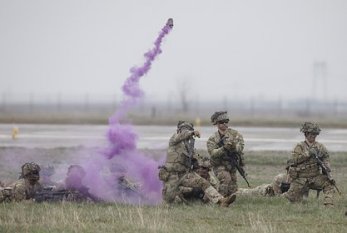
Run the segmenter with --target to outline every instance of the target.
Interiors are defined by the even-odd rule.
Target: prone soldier
[[[14,201],[18,202],[26,200],[32,200],[35,198],[35,194],[43,188],[39,182],[40,176],[40,166],[37,164],[32,162],[30,163],[25,163],[21,168],[21,175],[19,179],[5,188],[2,188],[0,198],[0,202],[5,201]]]
[[[243,196],[264,196],[269,197],[278,196],[288,191],[288,190],[290,186],[290,181],[289,176],[285,173],[281,173],[277,175],[273,179],[272,183],[260,185],[254,188],[239,188],[237,192],[236,193]]]
[[[64,198],[64,200],[71,201],[82,201],[97,202],[102,200],[89,192],[89,188],[84,185],[83,184],[83,180],[86,174],[86,173],[83,167],[79,165],[70,165],[68,169],[66,177],[64,181],[57,185],[52,191],[55,192],[67,193],[68,198]],[[48,191],[50,190],[45,190]]]

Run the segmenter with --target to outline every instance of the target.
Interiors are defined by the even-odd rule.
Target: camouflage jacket
[[[211,164],[213,167],[224,166],[228,168],[228,170],[233,169],[230,164],[230,162],[228,159],[228,153],[223,147],[221,144],[222,139],[221,136],[218,131],[211,136],[209,138],[207,142],[207,149],[210,156]],[[237,131],[230,128],[228,128],[224,138],[230,141],[235,145],[235,152],[233,153],[236,153],[240,160],[240,165],[243,166],[244,164],[243,150],[244,148],[244,141],[242,135]]]
[[[182,132],[173,134],[169,141],[169,144],[165,166],[169,173],[170,172],[179,173],[183,173],[189,170],[191,165],[191,160],[189,157],[189,153],[185,143],[185,141],[192,137],[193,131],[184,131]],[[196,157],[196,153],[194,148],[193,151],[193,157]]]
[[[320,169],[315,158],[310,154],[310,151],[314,151],[318,156],[325,166],[330,169],[329,154],[327,150],[324,145],[318,142],[314,143],[310,146],[304,141],[297,144],[294,149],[292,153],[292,158],[288,162],[289,169],[289,173],[292,178],[299,177],[308,177],[315,176],[320,174]]]
[[[22,178],[18,180],[9,186],[11,189],[11,200],[14,201],[19,201],[33,199],[35,196],[36,192],[40,191],[42,188],[41,184],[39,183],[37,183],[33,185],[30,184],[28,180]]]

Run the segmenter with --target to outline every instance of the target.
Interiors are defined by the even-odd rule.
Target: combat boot
[[[327,208],[334,208],[334,204],[330,203],[324,203],[324,207]]]
[[[233,194],[227,197],[225,197],[219,200],[218,204],[222,207],[227,207],[232,203],[235,201],[236,197],[236,196],[237,195]]]

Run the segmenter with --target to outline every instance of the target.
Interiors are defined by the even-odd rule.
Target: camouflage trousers
[[[324,204],[327,205],[333,205],[333,198],[335,190],[334,191],[334,186],[330,183],[328,177],[322,174],[321,174],[316,176],[308,178],[297,178],[293,179],[290,185],[288,192],[284,193],[283,196],[287,198],[289,201],[294,202],[298,202],[302,201],[304,196],[308,189],[316,189],[314,190],[322,189],[324,194]]]
[[[217,189],[219,193],[223,195],[224,196],[228,196],[234,193],[238,190],[237,181],[236,170],[229,170],[224,166],[218,166],[220,167],[215,167],[214,166],[213,171],[219,182]]]
[[[240,188],[236,193],[237,195],[246,196],[270,196],[270,197],[275,195],[272,185],[273,184],[265,184],[258,186],[254,188]]]
[[[213,203],[218,203],[223,197],[207,180],[203,178],[195,172],[190,172],[183,175],[174,174],[170,174],[168,180],[164,183],[164,187],[162,191],[164,201],[168,203],[179,203],[185,201],[184,196],[195,189],[201,189],[204,194],[204,198]]]

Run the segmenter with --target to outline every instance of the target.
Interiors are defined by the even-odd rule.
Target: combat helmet
[[[229,118],[227,112],[228,111],[218,111],[214,113],[211,117],[211,121],[213,125],[216,125],[219,121],[228,120],[229,120]]]
[[[27,178],[31,180],[39,180],[39,178],[40,166],[38,164],[31,162],[30,163],[26,163],[23,165],[22,166],[22,173],[21,175],[23,178]]]
[[[184,129],[191,130],[193,131],[194,129],[194,125],[191,123],[183,121],[179,121],[177,125],[177,129],[180,130]]]
[[[312,133],[318,135],[319,135],[319,134],[321,130],[318,124],[316,123],[309,122],[305,122],[302,126],[300,130],[300,132],[303,132],[304,134],[308,133]]]

